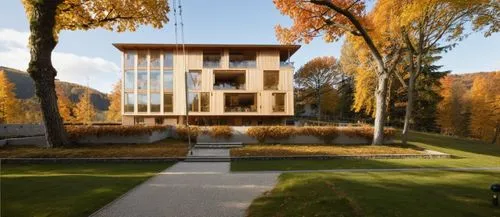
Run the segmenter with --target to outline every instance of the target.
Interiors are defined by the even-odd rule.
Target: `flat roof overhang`
[[[286,57],[290,57],[302,46],[298,45],[288,45],[266,44],[185,44],[185,49],[241,49],[245,50],[262,49],[267,49],[280,50],[280,58],[289,59]],[[121,51],[129,50],[152,49],[175,49],[176,47],[181,50],[181,45],[172,44],[168,44],[134,43],[112,43],[116,48]]]

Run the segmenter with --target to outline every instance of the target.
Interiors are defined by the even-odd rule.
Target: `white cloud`
[[[113,83],[117,81],[120,69],[118,65],[112,62],[99,57],[93,57],[81,56],[73,53],[53,52],[52,57],[52,61],[55,68],[58,72],[57,78],[64,81],[86,85],[88,80],[91,87],[99,90],[105,92],[111,91]],[[10,29],[0,29],[0,66],[4,66],[14,68],[21,70],[26,70],[30,59],[28,44],[29,32],[22,32]]]

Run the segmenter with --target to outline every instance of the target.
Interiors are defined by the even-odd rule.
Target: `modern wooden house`
[[[293,75],[294,70],[288,59],[301,47],[296,45],[189,44],[185,45],[184,52],[181,45],[171,44],[114,44],[122,53],[122,119],[124,125],[144,124],[148,125],[183,124],[187,110],[190,124],[207,125],[260,125],[281,124],[286,119],[294,115]]]

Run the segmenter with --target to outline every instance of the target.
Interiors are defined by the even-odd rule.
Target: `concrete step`
[[[197,148],[212,149],[220,149],[235,148],[239,148],[244,146],[242,145],[221,145],[223,144],[219,145],[199,145],[197,144],[193,147]]]
[[[240,142],[212,142],[210,143],[204,142],[200,143],[195,144],[195,148],[209,148],[213,149],[228,148],[236,148],[243,147],[243,144]]]
[[[230,158],[226,156],[188,156],[185,160],[185,162],[230,162]]]

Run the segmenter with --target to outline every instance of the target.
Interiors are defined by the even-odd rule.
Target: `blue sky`
[[[282,16],[274,6],[271,0],[254,0],[250,1],[236,0],[216,0],[212,1],[184,0],[183,7],[186,43],[233,43],[256,44],[273,44],[277,42],[274,32],[275,24],[290,25],[291,21],[288,17]],[[153,29],[146,26],[142,27],[136,32],[118,33],[102,30],[78,31],[65,31],[61,33],[59,43],[54,52],[54,65],[58,71],[58,79],[76,83],[85,84],[88,77],[91,86],[102,91],[107,92],[111,90],[111,85],[118,80],[120,58],[119,53],[111,44],[116,42],[145,43],[174,43],[173,16],[170,21],[163,29]],[[451,51],[444,54],[440,64],[454,73],[461,73],[500,70],[500,35],[497,34],[485,39],[482,33],[472,35],[463,41]],[[29,59],[29,54],[26,47],[29,28],[20,0],[3,0],[0,10],[0,65],[26,70]],[[326,43],[319,38],[304,46],[291,58],[297,68],[314,57],[328,55],[339,57],[342,42]]]

